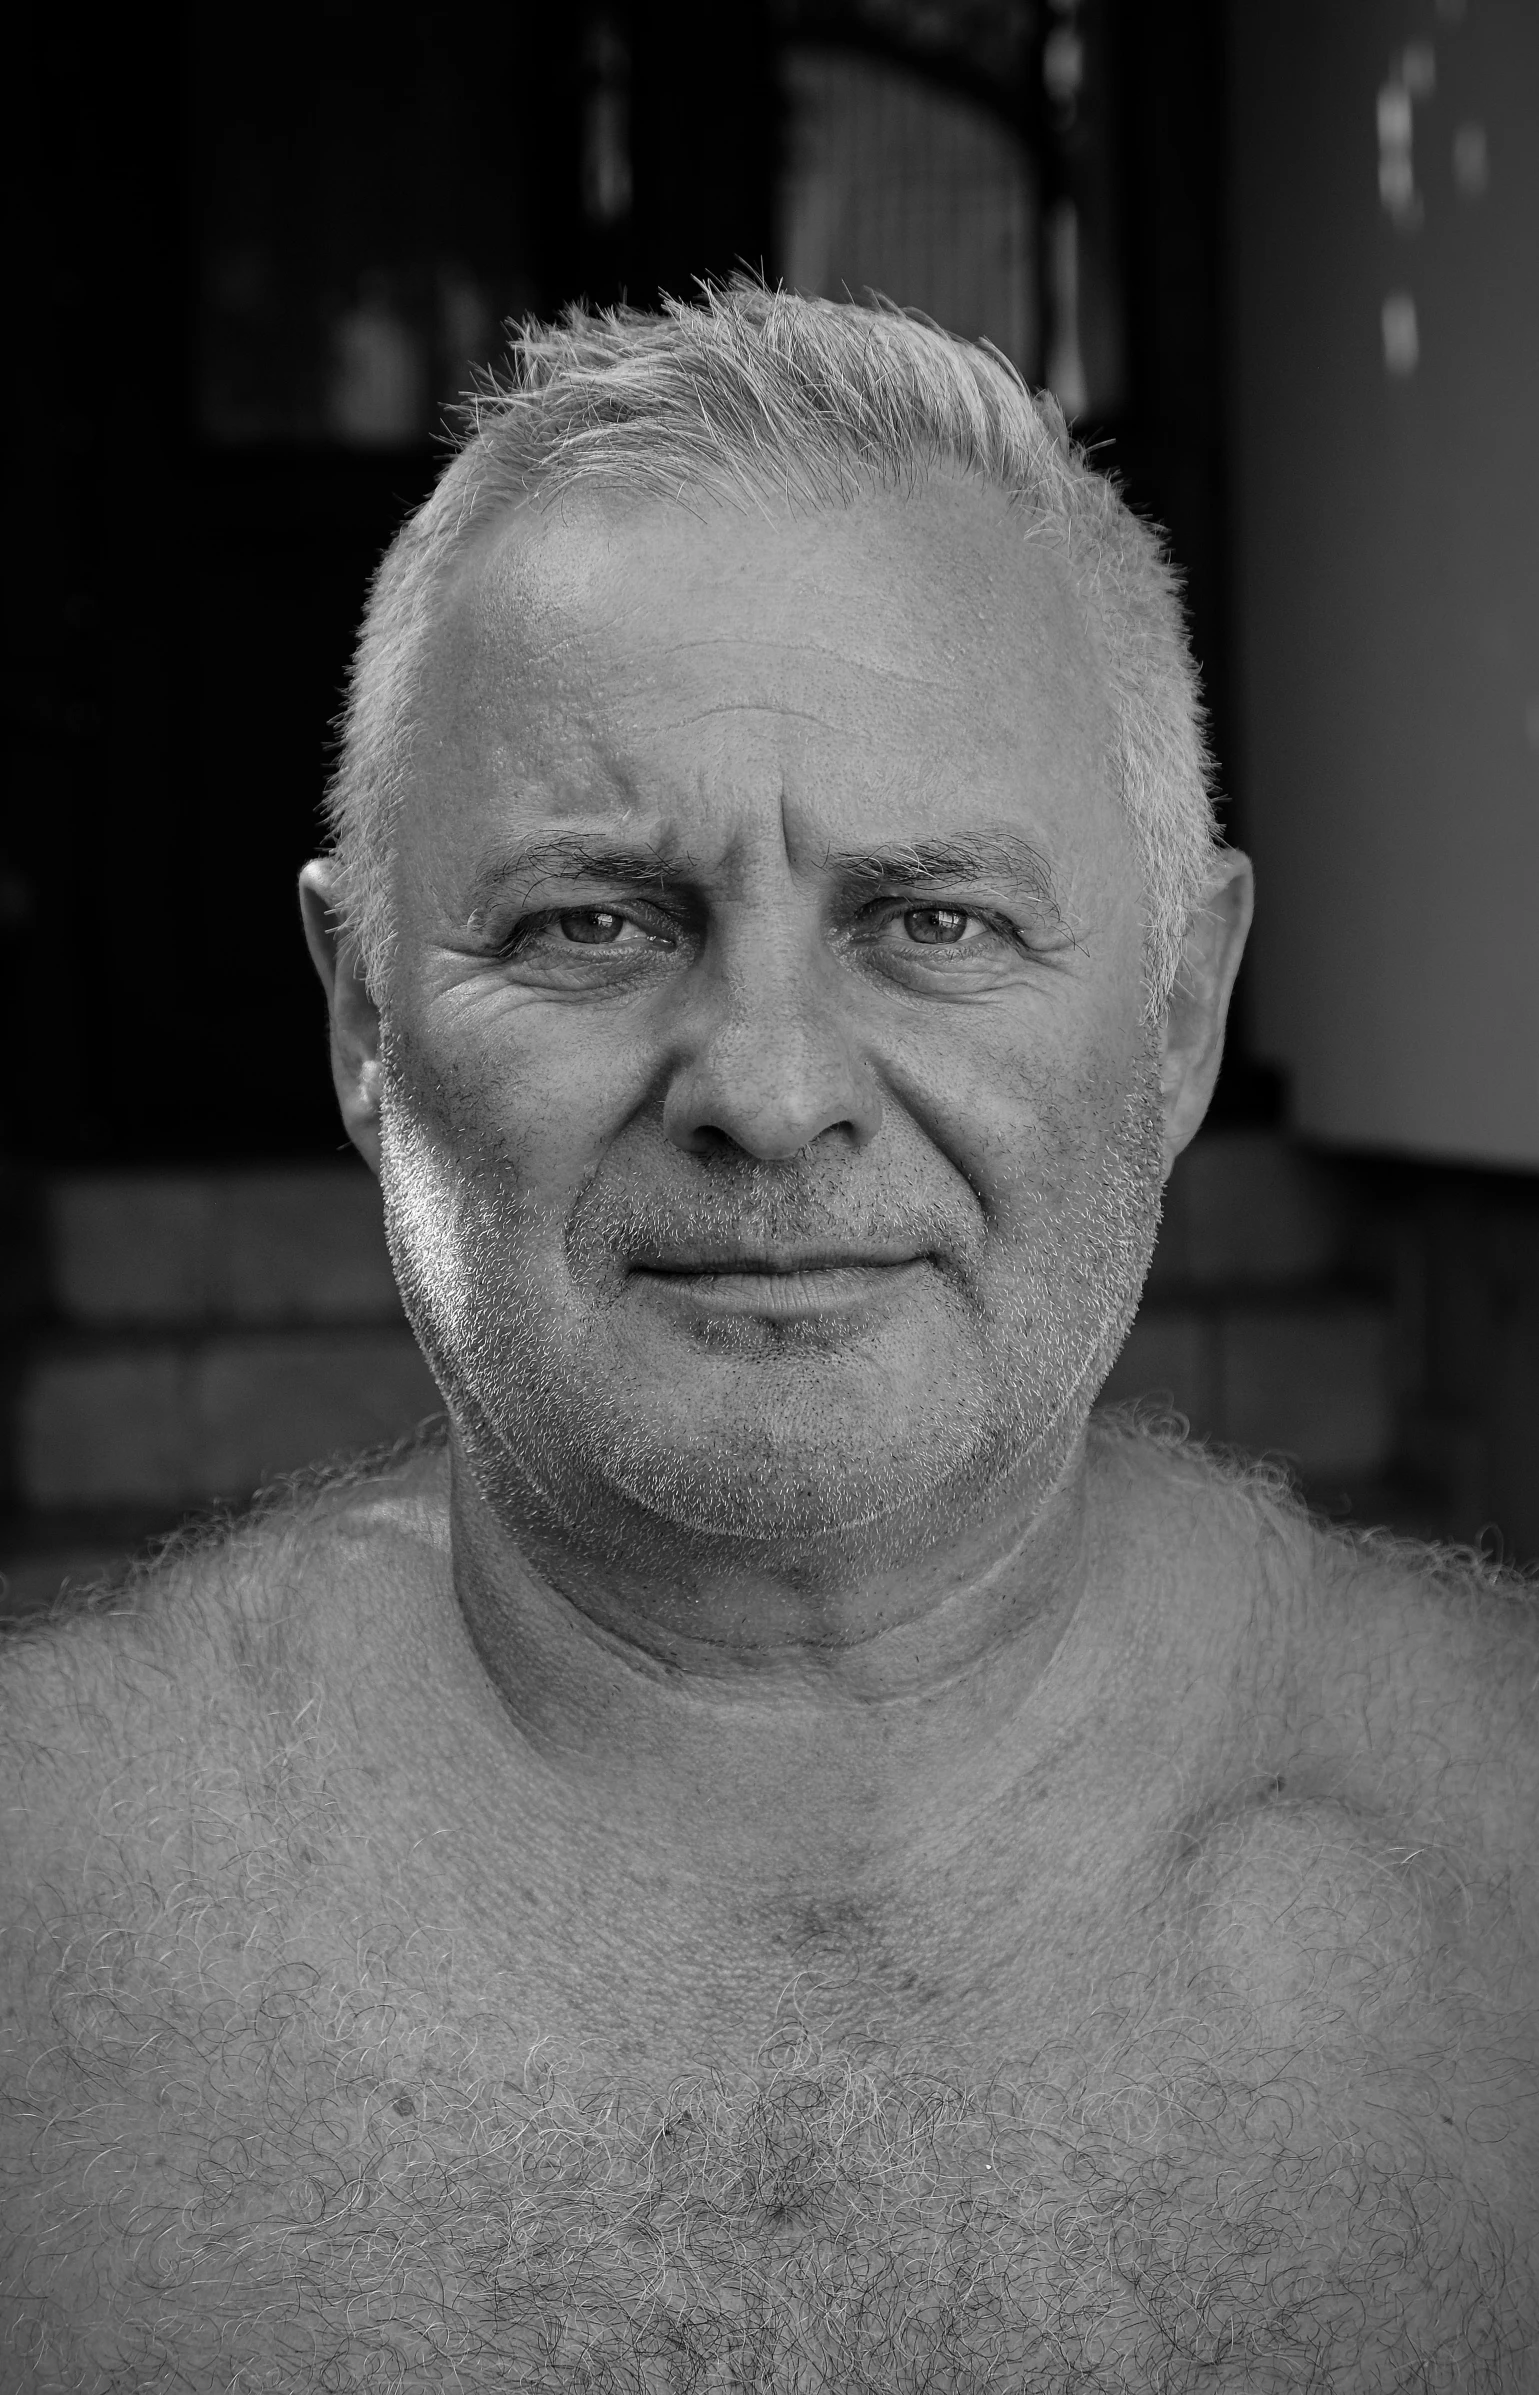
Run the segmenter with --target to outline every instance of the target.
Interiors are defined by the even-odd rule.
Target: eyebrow
[[[930,839],[873,850],[829,849],[821,860],[824,872],[848,888],[920,890],[959,883],[994,880],[1007,882],[1056,913],[1058,902],[1049,861],[1025,835],[1003,826],[952,839]],[[483,862],[469,892],[472,921],[512,883],[531,893],[547,879],[577,880],[652,892],[698,878],[698,867],[687,851],[647,842],[621,846],[579,833],[553,833],[517,845]]]
[[[1048,906],[1057,907],[1053,879],[1047,857],[1023,834],[1002,827],[952,839],[927,840],[875,851],[829,851],[825,868],[848,885],[898,886],[919,889],[945,884],[997,879],[1013,884]]]
[[[555,833],[521,843],[484,861],[477,871],[469,894],[472,920],[513,883],[531,890],[547,879],[591,880],[652,891],[690,875],[692,868],[688,858],[654,844],[612,845],[586,835]]]

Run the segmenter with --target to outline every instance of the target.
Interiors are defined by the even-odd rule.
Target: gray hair
[[[395,819],[408,784],[419,678],[441,585],[479,529],[535,494],[546,507],[580,486],[675,502],[688,492],[736,506],[777,500],[808,511],[841,506],[872,490],[911,492],[937,471],[961,471],[1000,486],[1062,550],[1104,672],[1113,716],[1116,782],[1144,872],[1146,971],[1151,1011],[1163,1003],[1179,972],[1187,924],[1212,882],[1215,840],[1203,715],[1175,574],[1160,540],[1070,440],[1056,401],[1032,394],[1003,356],[897,308],[803,299],[742,278],[660,312],[570,309],[557,326],[524,325],[513,337],[508,368],[465,403],[460,447],[428,500],[403,527],[378,569],[361,630],[342,728],[341,756],[325,802],[338,873],[338,914],[377,996],[386,989],[393,946],[391,874]]]

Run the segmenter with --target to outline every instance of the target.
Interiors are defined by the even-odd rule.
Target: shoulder
[[[317,1976],[309,1959],[284,1981],[296,1923],[331,1920],[348,1831],[330,1783],[338,1704],[324,1698],[319,1631],[357,1583],[407,1579],[441,1538],[442,1457],[419,1454],[366,1462],[271,1495],[243,1520],[180,1537],[114,1589],[96,1592],[10,1640],[0,1654],[0,2281],[34,2286],[54,2333],[91,2324],[120,2248],[114,2204],[148,2218],[162,2201],[182,2203],[177,2158],[204,2153],[206,2105],[232,2088],[224,2067],[250,2014],[252,1988],[301,1989]]]
[[[143,1791],[184,1777],[216,1754],[244,1777],[261,1777],[269,1753],[290,1744],[317,1684],[317,1659],[331,1615],[346,1609],[359,1581],[405,1580],[446,1544],[445,1459],[437,1443],[419,1443],[294,1481],[266,1494],[241,1518],[194,1526],[169,1540],[114,1585],[88,1590],[0,1641],[0,1932],[40,1873],[57,1869],[86,1835],[99,1839],[104,1818],[128,1818]]]
[[[1349,1537],[1320,1528],[1302,1597],[1301,1686],[1304,1728],[1312,1720],[1325,1744],[1354,1760],[1365,1791],[1404,1816],[1414,1830],[1464,1853],[1472,1873],[1509,1891],[1514,1914],[1539,1946],[1539,1574],[1503,1567],[1472,1551],[1433,1546],[1373,1532]]]
[[[1504,1568],[1475,1553],[1315,1521],[1278,1473],[1229,1463],[1171,1439],[1143,1437],[1122,1466],[1145,1474],[1160,1535],[1201,1571],[1203,1647],[1228,1673],[1221,1766],[1201,1786],[1171,1848],[1171,1871],[1217,1977],[1252,2005],[1270,2050],[1295,2049],[1325,2076],[1331,2055],[1358,2055],[1357,2074],[1411,2137],[1427,2102],[1426,2133],[1462,2186],[1526,2240],[1539,2216],[1539,1575]]]
[[[1386,2090],[1398,2086],[1403,2120],[1416,2121],[1418,2084],[1437,2098],[1428,2136],[1461,2187],[1530,2256],[1539,2219],[1539,1606],[1534,1578],[1467,1552],[1372,1533],[1349,1536],[1317,1526],[1301,1606],[1292,1743],[1299,1758],[1299,1802],[1290,1821],[1285,1797],[1274,1820],[1258,1808],[1248,1842],[1254,1882],[1279,1900],[1260,1907],[1274,1961],[1286,1929],[1309,1943],[1313,1973],[1329,1972],[1339,2001],[1372,2028]]]
[[[1131,1494],[1123,1513],[1162,1561],[1161,1576],[1198,1584],[1208,1612],[1228,1614],[1246,1627],[1254,1696],[1285,1709],[1304,1736],[1426,1794],[1484,1787],[1497,1819],[1539,1796],[1539,1571],[1507,1568],[1471,1550],[1429,1544],[1379,1530],[1349,1531],[1312,1517],[1281,1469],[1208,1452],[1167,1425],[1114,1412],[1096,1420],[1098,1460]]]
[[[445,1546],[447,1538],[447,1459],[441,1424],[423,1436],[291,1477],[261,1492],[243,1512],[193,1520],[134,1561],[125,1572],[67,1592],[53,1608],[0,1632],[0,1704],[52,1682],[82,1684],[96,1666],[131,1669],[135,1658],[175,1668],[240,1656],[242,1634],[255,1624],[282,1619],[290,1599],[321,1600],[327,1564],[344,1567],[364,1553]]]
[[[1113,1416],[1098,1433],[1112,1467],[1135,1487],[1134,1517],[1154,1563],[1140,1579],[1186,1609],[1186,1639],[1204,1676],[1224,1675],[1221,1709],[1227,1724],[1210,1793],[1286,1785],[1336,1810],[1346,1837],[1357,1823],[1366,1842],[1441,1856],[1465,1889],[1487,1891],[1484,1934],[1539,1957],[1539,1573],[1507,1569],[1478,1554],[1373,1532],[1349,1532],[1313,1518],[1279,1471],[1213,1456],[1163,1430]],[[1268,1805],[1267,1835],[1284,1817]]]

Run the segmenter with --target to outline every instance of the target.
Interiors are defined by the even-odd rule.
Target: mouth
[[[789,1320],[858,1312],[892,1295],[924,1269],[930,1258],[911,1249],[768,1249],[748,1251],[708,1248],[692,1253],[645,1255],[631,1259],[629,1274],[649,1291],[688,1310]]]

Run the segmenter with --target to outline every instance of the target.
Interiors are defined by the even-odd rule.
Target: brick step
[[[360,1163],[340,1160],[333,1166],[69,1175],[52,1182],[45,1200],[53,1308],[65,1322],[107,1329],[117,1327],[401,1321],[401,1311],[385,1243],[379,1187]]]
[[[342,1452],[396,1439],[441,1407],[437,1391],[408,1329],[401,1323],[268,1331],[231,1330],[172,1338],[45,1337],[34,1344],[18,1400],[17,1498],[23,1509],[189,1506],[213,1500],[240,1501],[266,1481]]]
[[[1339,1178],[1327,1162],[1295,1147],[1277,1132],[1235,1129],[1201,1134],[1177,1161],[1168,1184],[1159,1239],[1147,1287],[1147,1301],[1175,1291],[1297,1288],[1329,1282],[1341,1269],[1349,1254],[1351,1223]]]
[[[1311,1291],[1280,1299],[1146,1300],[1105,1388],[1103,1403],[1148,1399],[1167,1401],[1199,1437],[1286,1459],[1307,1478],[1348,1481],[1381,1473],[1391,1464],[1396,1434],[1391,1366],[1391,1317],[1387,1304],[1349,1294]]]

